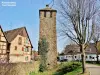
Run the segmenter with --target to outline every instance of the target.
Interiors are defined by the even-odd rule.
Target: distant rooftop
[[[63,50],[61,54],[66,54],[64,55],[73,54],[82,53],[80,51],[80,47],[78,45],[74,44],[70,45],[66,45],[65,49]],[[88,47],[87,47],[85,52],[87,53],[85,54],[96,54],[97,52],[95,46],[95,44],[94,43],[90,43]],[[99,52],[99,54],[100,54],[100,53]]]

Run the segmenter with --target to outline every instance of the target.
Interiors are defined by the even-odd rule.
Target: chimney
[[[46,6],[47,7],[49,7],[48,3]]]

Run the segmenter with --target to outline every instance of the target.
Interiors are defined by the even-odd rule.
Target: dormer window
[[[22,45],[22,37],[19,37],[18,42],[19,45]]]

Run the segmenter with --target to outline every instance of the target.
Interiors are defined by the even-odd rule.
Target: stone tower
[[[40,17],[39,15],[40,19],[40,29],[39,40],[41,40],[41,38],[45,37],[47,41],[49,44],[48,51],[49,49],[47,56],[47,65],[49,69],[53,68],[57,63],[57,44],[56,29],[56,13],[57,11],[53,9],[50,8],[49,5],[46,5],[46,8],[42,9],[39,10],[39,13]]]

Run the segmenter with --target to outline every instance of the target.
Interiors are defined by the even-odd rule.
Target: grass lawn
[[[77,75],[82,72],[82,68],[80,67],[78,68],[73,71],[66,74],[64,75]]]
[[[80,67],[78,68],[73,71],[63,75],[89,75],[89,72],[88,72],[84,74],[82,74],[82,68]]]
[[[38,72],[39,68],[38,69],[39,65],[39,62],[36,61],[35,64],[35,69],[34,67],[35,71],[30,73],[29,75],[81,75],[82,70],[81,66],[78,67],[72,70],[71,68],[72,71],[70,72],[68,72],[64,69],[67,69],[68,66],[71,65],[72,62],[64,63],[63,63],[57,66],[59,67],[56,68],[48,71],[42,72]],[[88,75],[90,74],[86,74],[84,75]],[[65,70],[65,71],[64,72],[64,70]]]

